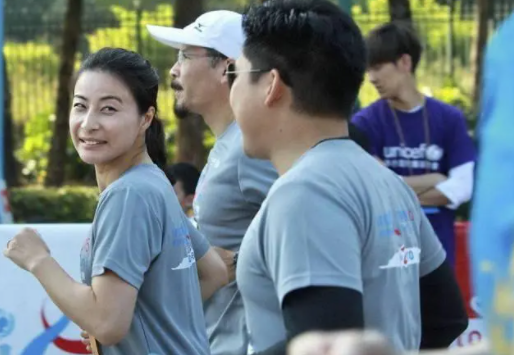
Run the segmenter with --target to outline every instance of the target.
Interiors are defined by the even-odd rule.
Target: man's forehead
[[[184,45],[182,48],[183,51],[199,53],[203,53],[207,51],[208,49],[208,48],[196,46]]]

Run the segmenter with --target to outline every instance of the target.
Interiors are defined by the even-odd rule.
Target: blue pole
[[[4,139],[4,81],[3,58],[4,36],[4,28],[5,24],[4,19],[4,0],[0,0],[0,59],[0,181],[3,181],[5,177],[4,166],[4,161],[5,157],[4,146],[5,144]]]

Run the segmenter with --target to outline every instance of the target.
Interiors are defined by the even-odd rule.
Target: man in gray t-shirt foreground
[[[200,16],[194,23],[182,29],[147,26],[153,37],[165,44],[179,49],[178,61],[171,70],[173,79],[172,87],[175,91],[175,111],[178,119],[190,112],[201,115],[216,137],[216,141],[209,155],[207,163],[201,174],[193,204],[194,216],[200,231],[220,253],[229,265],[233,274],[239,249],[245,232],[259,209],[277,175],[270,162],[248,158],[243,152],[241,131],[234,121],[229,102],[229,89],[225,72],[228,63],[233,62],[240,55],[244,39],[241,23],[242,19],[241,15],[230,11],[213,11]],[[243,304],[236,283],[233,282],[218,291],[203,304],[212,355],[246,355],[248,347],[248,335],[244,314]]]
[[[265,349],[286,337],[286,330],[280,315],[280,306],[287,294],[306,287],[320,285],[348,288],[362,293],[364,323],[368,328],[381,329],[398,349],[418,349],[421,339],[421,321],[419,295],[419,279],[437,269],[444,262],[446,254],[421,210],[414,194],[398,176],[388,171],[349,139],[338,139],[323,142],[308,151],[276,182],[262,208],[246,235],[241,248],[241,256],[237,274],[238,283],[244,299],[252,343],[256,351]]]
[[[383,332],[397,350],[449,346],[467,326],[467,317],[458,286],[441,244],[424,214],[414,193],[407,184],[349,139],[348,120],[364,77],[366,58],[365,45],[359,29],[353,20],[330,0],[287,0],[251,6],[243,20],[246,39],[242,55],[227,72],[231,86],[231,106],[243,135],[243,148],[249,156],[271,160],[280,175],[246,233],[241,246],[236,277],[245,308],[251,346],[258,355],[285,354],[289,340],[302,333],[315,330],[375,329]]]

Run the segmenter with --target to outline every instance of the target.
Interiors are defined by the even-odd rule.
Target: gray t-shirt
[[[270,162],[248,158],[243,151],[241,131],[234,121],[218,139],[211,151],[206,165],[202,172],[196,191],[193,207],[200,232],[207,237],[212,245],[235,251],[239,250],[244,234],[260,207],[266,196],[269,189],[278,176]],[[242,302],[237,286],[234,282],[216,292],[211,299],[204,303],[204,310],[212,355],[242,355],[247,353],[248,339],[244,316],[244,310]]]
[[[329,286],[355,289],[363,294],[365,328],[377,329],[386,335],[399,350],[419,348],[421,337],[419,279],[441,265],[446,255],[432,228],[426,218],[413,191],[394,173],[379,163],[350,140],[336,139],[322,142],[304,154],[289,171],[277,180],[244,238],[240,251],[237,272],[237,280],[244,302],[252,346],[255,351],[261,351],[287,338],[280,307],[286,295],[295,290],[311,286]]]
[[[103,191],[100,197],[92,227],[92,236],[86,240],[81,253],[81,270],[83,282],[90,285],[93,277],[103,275],[108,269],[137,289],[138,294],[131,326],[128,334],[121,342],[113,346],[101,346],[101,354],[106,355],[146,354],[168,355],[210,354],[202,309],[202,303],[195,258],[201,258],[208,250],[209,244],[192,226],[184,214],[169,182],[162,171],[153,164],[141,164],[130,169]]]

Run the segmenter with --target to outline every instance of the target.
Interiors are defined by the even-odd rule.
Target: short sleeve
[[[101,199],[93,227],[94,231],[92,277],[102,275],[108,270],[112,271],[119,277],[137,289],[142,285],[145,274],[151,263],[161,253],[162,238],[163,232],[161,223],[145,198],[133,187],[121,187],[106,192]]]
[[[278,174],[270,161],[248,158],[243,152],[238,165],[238,179],[241,192],[247,202],[259,208],[266,197],[270,188],[278,177]]]
[[[376,156],[380,156],[380,152],[379,141],[380,141],[379,136],[370,121],[372,121],[363,113],[370,109],[364,109],[358,113],[353,116],[351,122],[366,138],[367,150],[371,155]]]
[[[454,109],[453,114],[452,124],[447,137],[449,146],[446,150],[448,153],[449,170],[469,162],[474,162],[476,159],[476,148],[474,143],[468,132],[466,122],[464,115],[460,110]]]
[[[267,203],[265,214],[264,248],[266,264],[277,291],[280,303],[287,294],[298,289],[313,286],[344,287],[362,292],[361,265],[361,242],[357,225],[346,209],[333,198],[313,185],[303,184],[287,184],[277,189]]]
[[[191,222],[189,218],[185,218],[187,226],[191,240],[193,249],[195,254],[195,260],[199,260],[206,254],[210,247],[209,243],[205,236],[196,229]]]
[[[421,218],[420,225],[420,242],[421,248],[420,271],[420,277],[426,276],[438,268],[443,263],[446,258],[446,253],[433,228],[425,214],[421,210],[420,217]]]

